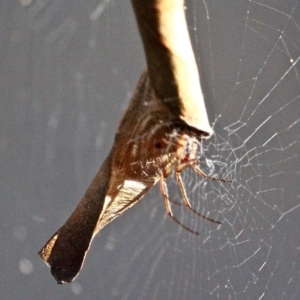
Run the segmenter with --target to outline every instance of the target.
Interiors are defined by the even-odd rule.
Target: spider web
[[[233,183],[223,183],[202,179],[192,171],[184,171],[184,183],[193,207],[202,213],[222,222],[219,226],[195,216],[184,207],[173,207],[174,212],[184,224],[200,232],[200,237],[189,234],[165,217],[161,226],[156,208],[150,207],[150,211],[156,227],[146,231],[139,227],[146,237],[129,257],[133,265],[128,266],[128,279],[123,277],[119,284],[122,288],[118,290],[123,299],[294,299],[299,293],[299,241],[297,212],[300,207],[298,183],[299,179],[300,87],[299,69],[300,51],[300,2],[292,1],[279,4],[273,1],[250,1],[243,3],[231,2],[215,3],[211,1],[204,3],[195,2],[186,5],[200,69],[211,70],[209,75],[201,72],[202,78],[211,88],[206,91],[208,109],[213,120],[215,135],[203,144],[201,168],[211,176],[215,174],[220,178],[231,179]],[[169,180],[170,198],[181,202],[181,196],[175,181]]]
[[[196,249],[191,263],[193,270],[188,278],[194,278],[191,286],[186,280],[187,291],[193,289],[196,295],[196,289],[200,286],[199,298],[208,299],[265,299],[293,299],[299,294],[299,274],[297,270],[299,261],[299,235],[292,230],[300,223],[294,221],[299,207],[299,187],[293,183],[299,181],[299,127],[300,97],[299,80],[300,40],[295,33],[299,31],[300,6],[297,1],[277,5],[274,1],[248,1],[243,8],[239,7],[239,16],[231,22],[235,23],[240,17],[243,27],[232,31],[220,21],[220,17],[226,19],[237,7],[237,3],[217,7],[207,0],[206,6],[209,55],[212,72],[211,77],[213,92],[215,118],[214,123],[215,137],[204,144],[207,167],[211,174],[217,173],[219,177],[232,178],[232,184],[209,182],[195,179],[193,174],[186,174],[185,181],[197,206],[213,214],[223,223],[217,230],[210,224],[204,225],[204,239],[191,243]],[[235,72],[234,82],[227,83],[227,89],[223,87],[220,77],[227,74],[219,70],[229,61]],[[228,34],[235,34],[234,51],[216,40],[224,40]],[[194,14],[195,34],[198,34],[198,14]],[[195,218],[195,227],[200,228],[203,221]],[[206,275],[204,281],[201,275],[202,271]],[[200,44],[202,40],[196,36],[196,40]],[[198,286],[194,279],[198,277],[199,281]],[[231,55],[237,55],[233,60]]]
[[[6,172],[1,184],[1,218],[3,226],[1,237],[2,272],[0,283],[1,296],[5,299],[39,299],[41,294],[46,299],[101,299],[295,299],[299,294],[300,240],[298,215],[300,207],[299,168],[300,98],[300,1],[250,1],[223,1],[199,0],[187,1],[186,13],[203,85],[208,112],[215,134],[202,144],[201,169],[209,175],[232,180],[231,184],[202,178],[191,170],[183,170],[182,176],[189,200],[197,211],[216,220],[221,221],[220,225],[209,222],[191,212],[182,205],[172,205],[173,212],[180,221],[201,235],[195,236],[176,224],[166,216],[163,200],[157,188],[152,189],[146,197],[122,216],[104,228],[94,241],[80,274],[71,285],[57,286],[37,253],[45,241],[70,215],[110,149],[120,116],[145,65],[140,40],[129,1],[50,1],[46,0],[30,1],[23,0],[16,4],[3,4],[1,23],[7,20],[9,36],[0,32],[4,47],[0,70],[5,71],[1,85],[5,114],[1,112],[4,128],[0,135],[0,146],[3,168]],[[183,203],[175,178],[168,178],[168,188],[172,200]]]

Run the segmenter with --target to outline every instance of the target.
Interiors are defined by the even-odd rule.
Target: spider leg
[[[160,191],[163,196],[165,204],[166,211],[168,216],[175,222],[186,230],[196,235],[199,235],[199,233],[182,224],[179,220],[175,218],[172,212],[170,204],[170,199],[169,199],[167,186],[165,180],[163,176],[163,174],[161,174],[160,177]]]
[[[169,202],[173,203],[175,205],[181,206],[181,203],[173,200],[169,198]]]
[[[192,207],[188,199],[185,188],[184,187],[182,179],[180,175],[181,172],[184,167],[180,167],[180,165],[176,170],[175,174],[177,183],[178,183],[180,189],[184,202],[185,206],[194,213],[206,220],[217,224],[221,224],[221,222],[220,222],[201,214],[192,208]],[[199,168],[200,172],[203,172],[200,170]],[[204,172],[203,174],[205,175]]]
[[[198,174],[207,179],[215,180],[216,181],[229,183],[233,181],[230,180],[224,179],[221,179],[217,177],[212,177],[205,174],[197,165],[193,164],[191,165],[192,167]]]

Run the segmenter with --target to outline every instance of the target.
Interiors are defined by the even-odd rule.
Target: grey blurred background
[[[186,2],[189,27],[200,71],[210,119],[216,133],[204,146],[203,170],[233,179],[232,185],[203,180],[189,170],[185,171],[184,180],[190,200],[195,208],[223,222],[219,227],[192,214],[183,207],[175,207],[174,212],[187,225],[198,231],[200,236],[189,234],[166,217],[163,201],[156,187],[138,204],[104,229],[95,239],[79,276],[71,285],[57,285],[37,253],[51,235],[64,223],[79,201],[110,149],[119,121],[145,65],[144,56],[130,1],[75,1],[22,0],[0,2],[0,157],[1,161],[0,202],[0,299],[297,299],[299,295],[299,257],[300,241],[299,226],[300,190],[299,186],[300,80],[300,0],[276,1],[272,0],[246,1],[205,1],[195,0]],[[173,179],[168,184],[173,200],[180,201],[180,194]]]

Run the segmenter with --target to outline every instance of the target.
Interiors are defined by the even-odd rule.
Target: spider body
[[[181,223],[173,214],[170,203],[171,201],[168,194],[168,190],[166,180],[173,170],[175,173],[175,177],[181,192],[185,206],[190,210],[199,216],[207,220],[220,225],[220,222],[205,216],[193,209],[187,196],[181,176],[181,172],[186,168],[190,167],[194,169],[195,172],[203,177],[219,181],[228,182],[225,180],[213,177],[209,177],[199,168],[200,161],[198,158],[199,147],[201,147],[201,132],[193,129],[185,125],[176,123],[164,130],[164,133],[160,143],[155,142],[156,148],[160,150],[160,155],[168,158],[155,165],[157,174],[159,175],[160,186],[160,190],[165,202],[166,211],[169,217],[178,224],[188,231],[197,235],[199,234]]]

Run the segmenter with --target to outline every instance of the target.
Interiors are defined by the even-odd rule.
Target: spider
[[[193,230],[180,222],[174,215],[171,208],[170,202],[177,204],[181,204],[171,200],[169,197],[167,185],[166,180],[170,174],[174,169],[175,173],[175,178],[179,187],[183,200],[184,205],[190,210],[197,215],[201,217],[206,220],[216,224],[221,224],[221,222],[208,217],[200,213],[194,209],[191,205],[186,192],[181,175],[181,172],[186,168],[190,167],[198,174],[204,178],[220,182],[224,182],[226,183],[231,182],[230,180],[213,177],[207,175],[200,169],[199,165],[200,161],[196,157],[197,150],[200,143],[196,136],[190,134],[190,133],[181,132],[177,136],[173,133],[169,135],[170,138],[169,143],[166,139],[162,139],[162,142],[166,144],[175,142],[175,155],[170,160],[172,161],[169,165],[164,168],[161,168],[159,173],[160,177],[159,179],[160,183],[160,191],[164,199],[165,206],[167,214],[171,219],[186,230],[194,234],[199,235],[199,233]]]

